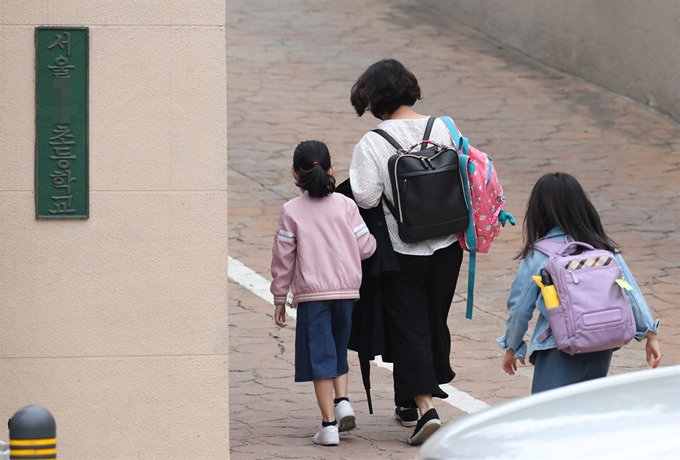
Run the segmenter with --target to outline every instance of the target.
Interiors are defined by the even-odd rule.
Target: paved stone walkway
[[[680,364],[680,314],[676,304],[680,294],[680,126],[623,97],[541,65],[414,1],[362,0],[231,0],[227,1],[229,255],[268,279],[272,240],[280,205],[298,193],[290,175],[293,148],[303,139],[320,139],[329,144],[339,182],[346,179],[352,148],[361,136],[378,123],[369,115],[357,119],[349,102],[350,87],[367,66],[384,57],[398,58],[418,76],[424,96],[415,108],[422,113],[452,115],[470,142],[493,155],[512,212],[520,224],[504,230],[489,254],[479,256],[474,320],[464,320],[466,264],[449,320],[453,336],[452,364],[458,375],[452,385],[491,406],[529,393],[532,368],[527,365],[513,378],[500,371],[500,352],[493,340],[504,332],[505,299],[517,265],[513,257],[521,243],[521,223],[529,190],[542,173],[560,170],[576,175],[590,194],[610,234],[618,241],[654,312],[662,321],[663,365]],[[229,283],[231,459],[337,459],[413,459],[418,451],[404,442],[411,433],[392,418],[392,376],[387,369],[372,367],[374,414],[369,416],[356,356],[351,354],[350,396],[357,411],[358,429],[342,436],[339,448],[320,448],[310,442],[319,418],[312,386],[293,382],[294,320],[284,330],[276,327],[272,318],[274,307],[234,282]],[[611,374],[646,368],[643,344],[635,343],[616,353]],[[436,406],[444,422],[454,421],[465,413],[439,400]]]

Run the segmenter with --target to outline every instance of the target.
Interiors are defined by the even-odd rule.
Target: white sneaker
[[[325,427],[322,425],[320,425],[317,432],[313,437],[314,444],[328,446],[339,445],[338,425],[332,425]]]
[[[334,408],[334,412],[338,425],[338,431],[343,432],[353,430],[356,426],[355,417],[355,413],[349,401],[341,400]]]

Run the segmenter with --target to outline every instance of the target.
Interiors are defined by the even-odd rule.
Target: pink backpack
[[[466,170],[467,174],[461,174],[468,204],[469,220],[468,228],[458,235],[459,245],[470,253],[468,283],[468,292],[466,318],[471,319],[472,314],[476,253],[487,253],[495,237],[499,235],[501,228],[508,222],[515,226],[515,218],[503,209],[505,205],[505,200],[502,187],[499,181],[491,159],[487,154],[470,145],[468,139],[462,136],[451,118],[443,115],[442,120],[447,125],[453,145],[458,149],[461,173]]]

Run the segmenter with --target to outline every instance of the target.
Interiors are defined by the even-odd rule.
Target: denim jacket
[[[556,348],[555,340],[550,333],[542,342],[539,338],[548,328],[548,322],[545,304],[539,288],[531,277],[538,274],[548,260],[548,256],[536,250],[530,252],[520,263],[517,275],[512,284],[507,304],[509,312],[505,335],[497,339],[498,345],[505,349],[511,349],[517,359],[525,359],[527,355],[527,344],[523,341],[535,308],[540,312],[530,343],[531,352]],[[635,340],[642,341],[648,332],[658,333],[659,320],[653,320],[650,310],[633,276],[621,255],[617,252],[615,256],[623,271],[624,277],[634,289],[627,292],[631,302],[636,324]],[[554,228],[547,233],[546,238],[561,242],[566,242],[566,235],[560,228]]]

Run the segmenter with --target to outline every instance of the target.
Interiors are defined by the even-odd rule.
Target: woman
[[[413,445],[421,444],[442,425],[433,403],[433,397],[444,398],[448,396],[438,385],[452,381],[455,375],[450,365],[450,334],[447,324],[447,318],[455,290],[463,255],[455,234],[414,243],[406,243],[400,239],[396,222],[385,204],[380,202],[382,197],[394,203],[387,166],[389,157],[395,153],[395,148],[379,134],[371,131],[365,134],[354,149],[349,174],[353,196],[359,207],[367,209],[382,205],[391,241],[399,263],[400,271],[385,275],[381,281],[385,335],[394,363],[393,369],[395,401],[395,416],[405,426],[416,426],[408,442]],[[351,102],[359,117],[369,111],[382,122],[376,127],[387,132],[401,145],[408,146],[422,141],[429,117],[415,112],[412,107],[422,96],[415,76],[396,60],[388,59],[373,64],[361,75],[351,90]],[[430,140],[442,144],[451,144],[448,131],[444,123],[437,118],[432,128]]]

